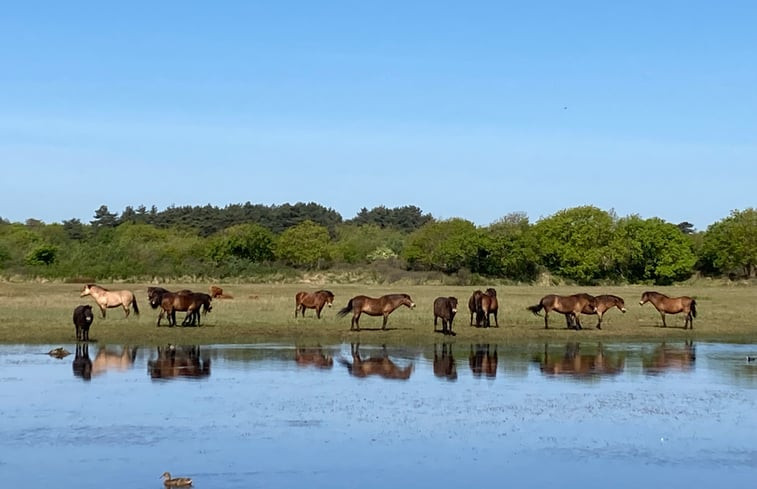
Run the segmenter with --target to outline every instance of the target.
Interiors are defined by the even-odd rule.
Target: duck
[[[746,361],[749,363],[754,362],[757,358],[757,357],[749,355],[749,356],[746,357]]]
[[[192,479],[187,477],[180,477],[172,478],[170,473],[166,471],[162,474],[161,478],[163,479],[164,486],[169,487],[187,487],[192,486]]]
[[[58,347],[49,351],[48,354],[49,355],[56,358],[61,359],[70,354],[71,353],[62,347]]]

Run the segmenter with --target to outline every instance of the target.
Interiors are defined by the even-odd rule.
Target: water
[[[416,348],[385,348],[361,344],[354,357],[352,345],[251,345],[184,347],[165,349],[90,345],[88,349],[58,360],[43,354],[55,346],[0,345],[0,478],[6,487],[163,487],[159,477],[164,471],[194,478],[196,488],[294,487],[309,483],[315,487],[427,487],[481,483],[535,487],[559,484],[588,487],[636,487],[641,483],[687,487],[751,485],[757,476],[757,364],[746,360],[757,352],[757,346],[707,343],[629,344],[470,345],[459,344]]]

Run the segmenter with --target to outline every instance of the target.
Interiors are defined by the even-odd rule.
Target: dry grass
[[[127,288],[136,292],[142,315],[125,319],[122,309],[110,309],[105,320],[97,314],[90,333],[91,339],[108,344],[211,344],[312,341],[327,343],[357,341],[397,345],[426,344],[443,341],[488,342],[502,343],[548,339],[602,341],[688,339],[757,342],[757,321],[754,317],[755,288],[747,286],[692,286],[658,287],[654,289],[672,296],[689,295],[697,299],[699,313],[692,330],[682,330],[682,315],[668,317],[668,328],[662,328],[659,315],[650,304],[640,307],[637,302],[642,292],[650,287],[635,286],[607,287],[582,287],[498,286],[500,328],[485,329],[468,327],[467,300],[474,288],[458,286],[407,286],[345,285],[319,286],[290,284],[282,285],[219,284],[235,298],[214,301],[212,310],[200,328],[156,328],[157,313],[146,302],[146,284],[101,284],[110,288]],[[79,304],[95,304],[90,297],[79,298],[80,285],[73,284],[7,283],[0,283],[0,342],[42,344],[74,343],[75,338],[71,312]],[[625,298],[628,311],[625,315],[614,309],[606,313],[602,331],[594,329],[595,317],[583,316],[584,329],[578,332],[566,329],[564,317],[557,314],[550,315],[550,330],[543,329],[543,320],[524,309],[549,293],[567,294],[584,291],[592,294],[611,293]],[[360,333],[349,331],[350,317],[337,318],[336,313],[353,295],[362,294],[376,296],[392,292],[408,292],[418,306],[413,310],[400,308],[389,317],[388,331],[380,331],[381,318],[362,316]],[[294,294],[300,290],[313,290],[326,287],[337,295],[333,309],[325,309],[321,320],[317,320],[310,309],[306,318],[294,319]],[[455,320],[456,337],[445,337],[433,331],[432,302],[437,296],[456,296],[460,301],[460,310]],[[170,289],[190,288],[205,291],[207,286],[171,283]]]

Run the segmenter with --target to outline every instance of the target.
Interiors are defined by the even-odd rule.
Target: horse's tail
[[[544,307],[542,303],[540,303],[535,305],[526,307],[528,308],[526,309],[532,312],[532,313],[536,315],[540,315],[539,313]]]
[[[132,300],[132,304],[135,314],[139,315],[140,312],[139,309],[135,296],[133,296]]]
[[[351,298],[346,307],[343,308],[337,312],[337,316],[339,317],[343,317],[352,311],[353,304],[353,300]]]
[[[696,317],[697,315],[696,304],[696,300],[692,299],[690,306],[692,317]]]

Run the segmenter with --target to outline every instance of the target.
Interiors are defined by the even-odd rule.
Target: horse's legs
[[[498,312],[496,311],[495,310],[492,314],[494,315],[495,325],[495,327],[499,328],[498,323],[498,316],[497,318]]]
[[[596,326],[596,329],[601,329],[602,320],[603,316],[603,313],[599,313],[598,311],[598,322]]]
[[[575,320],[576,330],[580,330],[583,329],[581,324],[580,321],[580,317],[579,319],[580,312],[576,313],[577,312],[573,312]]]
[[[323,308],[323,305],[319,305],[321,306],[316,306],[316,311],[317,319],[320,319],[321,316],[320,315]]]
[[[549,312],[545,307],[544,312],[545,310],[544,321],[545,325],[545,329],[548,329],[548,314]]]
[[[666,327],[666,323],[665,314],[664,312],[660,312],[661,317],[662,319],[663,327]]]
[[[383,316],[382,330],[384,330],[386,329],[386,325],[388,320],[388,314],[385,313]]]
[[[474,316],[474,312],[471,312],[470,315],[470,326],[474,326],[473,318]]]
[[[122,306],[124,310],[125,314],[125,318],[128,318],[130,313],[130,310],[127,304],[122,303]]]
[[[439,317],[435,315],[434,318],[434,332],[437,332],[438,318]],[[443,327],[444,325],[444,319],[443,321]]]
[[[106,316],[106,310],[107,308],[100,305],[101,306],[99,306],[101,310],[102,318],[105,318]]]

